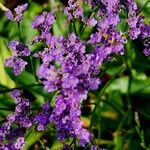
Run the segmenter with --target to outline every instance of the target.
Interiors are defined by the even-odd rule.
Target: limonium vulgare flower
[[[9,20],[16,21],[16,22],[20,22],[22,18],[24,13],[26,10],[28,6],[28,4],[26,3],[21,5],[20,5],[15,8],[13,13],[11,10],[6,11],[5,14]]]
[[[20,75],[27,65],[27,61],[24,60],[25,57],[37,57],[41,62],[37,72],[38,81],[42,83],[46,91],[50,92],[57,92],[54,107],[48,101],[42,105],[42,109],[38,112],[36,114],[31,111],[31,107],[28,99],[24,98],[19,90],[15,90],[10,93],[15,100],[16,105],[15,110],[12,114],[8,115],[5,122],[0,127],[0,149],[11,149],[15,150],[23,148],[25,144],[25,135],[28,128],[35,126],[38,131],[44,131],[49,124],[54,124],[57,131],[57,138],[60,140],[64,140],[68,138],[77,139],[80,146],[84,147],[88,145],[92,139],[92,135],[87,129],[83,127],[83,123],[80,117],[81,115],[81,103],[87,99],[89,91],[98,89],[101,83],[101,81],[98,76],[100,73],[100,68],[103,63],[111,59],[114,54],[121,55],[125,53],[124,45],[128,42],[128,34],[130,39],[135,40],[140,38],[144,40],[144,44],[145,48],[144,53],[146,56],[150,56],[150,45],[148,39],[150,35],[150,26],[144,22],[144,17],[140,15],[140,10],[135,1],[131,0],[124,1],[116,0],[90,0],[79,3],[79,1],[69,0],[67,6],[62,9],[67,18],[67,21],[73,23],[76,19],[81,21],[84,25],[84,27],[89,26],[94,28],[88,39],[83,39],[76,31],[72,31],[65,36],[54,36],[53,31],[53,25],[57,19],[56,15],[55,13],[45,11],[34,18],[32,24],[32,28],[39,30],[39,35],[34,36],[31,43],[34,44],[42,41],[45,45],[43,50],[32,55],[28,46],[15,40],[10,42],[9,47],[12,51],[12,57],[6,59],[5,65],[12,68],[15,75]],[[17,15],[13,15],[10,11],[6,12],[8,19],[17,21],[18,23],[22,18],[23,14],[27,7],[27,3],[14,9]],[[123,7],[127,14],[126,23],[128,27],[127,31],[119,31],[116,26],[121,22],[120,11]],[[85,2],[91,10],[91,15],[84,15],[84,10],[82,6]],[[72,149],[70,145],[66,144],[62,149]],[[89,44],[92,48],[92,51],[88,53],[87,48]],[[99,149],[94,144],[90,149],[94,150]],[[95,7],[97,11],[95,13]]]
[[[12,57],[6,59],[5,61],[5,65],[9,67],[13,68],[13,71],[15,75],[20,75],[23,70],[27,64],[28,63],[21,58],[22,57],[26,57],[30,55],[30,51],[27,45],[26,47],[24,44],[20,43],[19,42],[14,40],[13,42],[12,40],[9,44],[9,47],[12,51]]]
[[[26,129],[31,127],[32,123],[30,119],[30,107],[29,100],[22,97],[20,91],[16,89],[17,90],[13,90],[11,93],[12,98],[16,99],[15,100],[16,105],[14,113],[7,116],[6,120],[7,120],[0,128],[0,149],[9,149],[18,150],[24,147],[25,143],[24,135],[26,130]],[[6,142],[4,141],[7,141],[7,144],[5,144]]]

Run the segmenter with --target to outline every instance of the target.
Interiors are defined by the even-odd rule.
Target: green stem
[[[72,26],[73,24],[74,31],[77,36],[77,32],[75,23],[75,19],[73,19]]]
[[[36,75],[36,70],[33,63],[33,59],[30,55],[30,60],[31,64],[32,72],[34,76],[37,83],[38,83],[38,79]]]
[[[76,150],[76,138],[73,139],[74,146],[74,150]]]
[[[22,41],[21,31],[20,22],[17,22],[19,33],[19,39],[22,43],[23,39]]]
[[[141,146],[146,150],[150,150],[150,148],[147,147],[145,143],[144,136],[144,131],[142,130],[141,132],[140,127],[140,122],[139,117],[137,112],[135,112],[135,121],[137,125],[136,126],[137,133],[138,133],[141,140]]]
[[[123,119],[122,120],[117,129],[118,131],[121,130],[122,127],[126,121],[127,118],[129,114],[129,112],[126,112],[124,115]]]
[[[98,107],[101,100],[101,98],[105,92],[105,91],[112,82],[117,76],[119,74],[125,70],[125,66],[122,66],[120,70],[113,76],[112,77],[106,84],[100,92],[98,96],[97,97],[97,101],[95,105],[94,109],[92,113],[90,125],[89,129],[90,128],[91,130],[92,127],[93,119],[96,112],[97,107]]]
[[[98,145],[114,145],[114,142],[112,141],[106,140],[100,139],[102,140],[96,139],[96,143],[98,143]]]
[[[129,65],[126,59],[127,58],[124,58],[126,67],[129,72],[128,86],[127,91],[127,104],[128,114],[129,118],[128,116],[129,125],[131,122],[131,117],[132,113],[131,115],[132,111],[131,110],[132,108],[130,96],[131,89],[133,77],[130,64]]]
[[[15,89],[24,89],[37,86],[41,86],[43,84],[30,84],[28,85],[22,86],[9,89],[3,90],[0,91],[0,94],[2,94],[10,92]]]

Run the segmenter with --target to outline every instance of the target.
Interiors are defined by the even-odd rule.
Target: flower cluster
[[[30,115],[30,107],[29,100],[24,98],[21,96],[21,92],[18,90],[16,89],[11,92],[11,96],[15,99],[16,107],[15,106],[15,111],[14,113],[7,116],[7,120],[0,128],[0,149],[7,149],[18,150],[23,148],[25,144],[25,140],[24,135],[27,128],[31,127],[32,123],[31,123],[29,115]],[[4,145],[5,141],[9,142],[6,145],[5,143]]]
[[[5,61],[5,65],[9,67],[12,67],[13,69],[14,74],[16,75],[20,75],[23,70],[27,64],[28,63],[21,58],[22,57],[26,57],[30,55],[30,51],[28,47],[23,44],[18,42],[19,41],[12,41],[9,43],[9,47],[12,51],[13,55],[12,57],[6,59]]]
[[[68,17],[69,20],[72,20],[76,18],[80,18],[79,17],[83,19],[84,14],[83,16],[83,10],[79,3],[80,2],[78,2],[75,0],[69,0],[68,2],[68,6],[64,8],[64,12]]]
[[[55,107],[52,116],[52,122],[56,122],[55,123],[58,129],[58,138],[62,140],[68,136],[78,136],[82,141],[89,142],[89,133],[84,129],[82,129],[82,123],[80,119],[80,115],[81,113],[80,108],[80,104],[82,100],[87,98],[87,94],[89,90],[93,90],[97,89],[100,82],[96,76],[99,72],[99,64],[94,62],[94,54],[85,54],[85,47],[82,41],[73,33],[67,39],[63,38],[59,38],[55,39],[53,45],[48,49],[47,47],[44,51],[37,54],[40,58],[41,57],[43,62],[38,70],[38,76],[42,81],[46,90],[50,92],[59,91],[60,94],[56,97]]]
[[[34,124],[37,124],[37,130],[40,131],[44,131],[45,127],[50,123],[50,117],[52,113],[52,109],[49,104],[50,103],[46,103],[42,105],[42,111],[37,114],[36,115],[33,120]]]
[[[144,49],[144,53],[146,56],[150,56],[150,41],[146,40],[144,41],[144,45],[146,48]]]
[[[10,10],[6,11],[5,14],[9,20],[13,21],[20,22],[22,18],[24,13],[26,10],[28,6],[28,4],[26,3],[22,5],[20,5],[14,9],[14,15],[13,12]]]
[[[51,30],[52,26],[55,21],[55,17],[53,13],[49,13],[45,11],[46,12],[44,12],[41,14],[36,16],[33,21],[32,23],[32,27],[33,29],[37,29],[39,30],[41,34],[34,37],[32,41],[32,43],[36,43],[40,41],[47,41],[50,45],[49,41],[51,41]]]
[[[127,21],[130,27],[129,34],[130,38],[134,40],[138,38],[140,38],[145,39],[150,37],[150,25],[144,23],[144,16],[139,15],[140,13],[139,9],[136,3],[132,0],[128,0],[128,21]],[[144,54],[147,56],[149,56],[150,54],[149,46],[146,44],[147,45],[143,44],[147,47],[144,50]]]

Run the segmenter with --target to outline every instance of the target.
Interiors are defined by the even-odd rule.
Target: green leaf
[[[15,84],[10,78],[5,71],[4,67],[4,63],[5,59],[9,57],[10,55],[10,53],[6,47],[4,41],[4,39],[0,39],[0,84],[3,86],[10,87],[11,88],[15,86]]]
[[[131,87],[131,94],[144,94],[149,95],[150,91],[150,79],[145,80],[141,80],[133,79]],[[106,91],[107,91],[108,94],[109,92],[114,90],[118,90],[122,93],[125,94],[127,93],[128,83],[128,77],[122,77],[118,79],[115,79],[109,87],[108,87]]]
[[[27,137],[26,139],[26,143],[24,148],[22,149],[25,150],[29,150],[29,149],[35,142],[39,140],[39,139],[42,135],[42,133],[37,131],[30,131],[30,132]]]

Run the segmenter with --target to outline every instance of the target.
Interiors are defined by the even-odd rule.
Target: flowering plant
[[[150,25],[145,21],[145,17],[142,13],[143,9],[148,5],[149,0],[141,7],[133,0],[96,0],[68,0],[67,2],[59,1],[52,1],[46,3],[46,7],[39,11],[33,12],[36,16],[32,15],[32,9],[36,6],[34,2],[24,3],[11,10],[5,8],[5,16],[17,27],[19,38],[13,39],[9,42],[8,47],[12,52],[11,56],[5,59],[6,71],[14,82],[15,87],[11,88],[3,87],[0,93],[4,94],[10,92],[11,97],[14,101],[12,111],[3,118],[0,127],[0,150],[17,150],[25,148],[29,144],[28,137],[33,132],[40,136],[47,133],[57,137],[57,140],[63,141],[64,145],[58,148],[54,148],[50,145],[46,146],[43,141],[39,140],[43,149],[58,149],[68,150],[80,148],[85,149],[97,150],[102,147],[101,140],[101,131],[105,131],[105,127],[102,120],[107,124],[106,119],[114,120],[116,124],[114,128],[108,127],[109,131],[113,130],[114,142],[106,144],[106,148],[114,148],[123,149],[126,143],[129,148],[131,146],[127,143],[126,139],[122,140],[121,146],[116,144],[115,140],[120,139],[121,133],[130,131],[132,124],[135,124],[135,134],[137,134],[142,147],[148,150],[148,146],[144,139],[144,133],[141,129],[139,121],[139,117],[140,109],[134,108],[132,96],[139,91],[140,94],[140,89],[134,88],[134,81],[140,78],[134,68],[136,59],[143,59],[149,64],[150,48],[150,44],[149,40],[150,34]],[[119,84],[119,77],[127,75],[126,81],[125,90]],[[24,27],[24,34],[23,31],[23,21],[29,17],[31,22],[29,29]],[[140,41],[141,48],[138,47],[139,51],[134,52],[132,45],[136,45]],[[143,66],[142,75],[147,78],[144,72],[150,68]],[[30,31],[28,36],[26,39],[26,30]],[[126,133],[125,138],[131,133]]]

